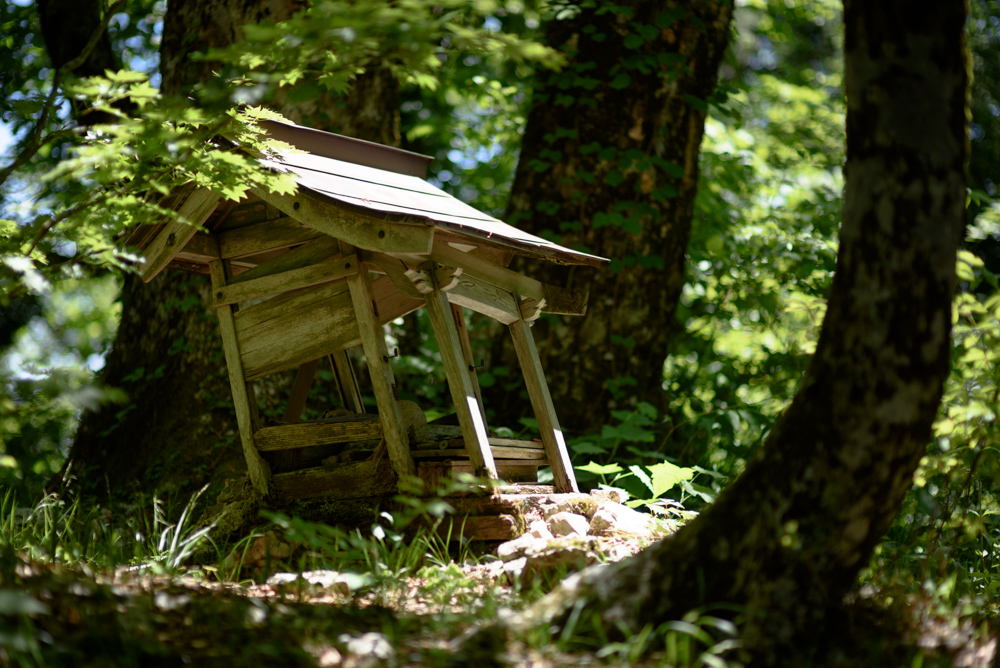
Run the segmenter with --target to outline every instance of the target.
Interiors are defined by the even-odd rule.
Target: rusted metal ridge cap
[[[290,144],[301,150],[317,155],[366,166],[421,178],[426,178],[427,169],[432,157],[375,143],[317,130],[303,126],[275,121],[262,121],[260,124],[273,138]]]

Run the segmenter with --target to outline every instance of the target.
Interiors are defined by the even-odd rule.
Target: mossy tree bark
[[[123,316],[114,346],[108,356],[102,379],[105,384],[126,389],[130,397],[126,406],[110,406],[83,415],[66,471],[90,489],[100,492],[138,487],[187,492],[209,482],[242,474],[245,470],[215,313],[210,302],[208,277],[168,270],[147,285],[134,276],[126,276],[123,287]],[[224,47],[241,39],[242,25],[263,20],[282,21],[301,5],[293,0],[170,0],[165,20],[161,52],[162,89],[165,95],[186,96],[198,84],[207,81],[217,64],[194,61],[189,56],[210,47]],[[282,105],[280,98],[272,107],[299,123],[390,145],[399,143],[397,82],[387,72],[377,71],[361,77],[353,92],[345,98],[316,100],[309,104]],[[259,401],[275,403],[284,393],[280,382],[272,380],[258,395]],[[73,21],[73,12],[54,15],[54,20]]]
[[[846,0],[847,181],[837,270],[817,350],[794,400],[769,437],[760,455],[702,516],[670,538],[613,567],[585,575],[543,601],[528,617],[535,622],[560,614],[583,596],[612,629],[618,621],[633,629],[671,619],[703,604],[734,603],[746,608],[745,644],[760,664],[804,665],[835,650],[844,639],[827,631],[824,615],[841,601],[899,509],[928,442],[949,366],[951,309],[957,251],[964,230],[966,142],[966,65],[963,49],[964,3],[960,0],[924,4],[918,12],[901,0],[877,2]]]
[[[562,71],[545,75],[535,87],[506,220],[532,233],[557,236],[563,244],[613,259],[611,269],[566,269],[548,266],[533,267],[532,272],[550,282],[590,288],[589,310],[585,317],[543,318],[533,329],[562,425],[571,430],[592,430],[607,422],[617,397],[638,397],[655,404],[662,402],[662,369],[684,278],[684,267],[698,177],[698,157],[708,100],[716,87],[718,67],[728,43],[733,7],[729,0],[707,0],[703,2],[630,0],[609,11],[609,5],[586,6],[571,17],[551,20],[544,41],[568,55],[568,64]],[[498,384],[488,395],[487,404],[505,421],[524,412],[527,402]],[[518,368],[509,337],[497,336],[491,364]]]

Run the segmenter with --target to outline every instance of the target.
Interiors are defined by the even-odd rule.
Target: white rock
[[[316,570],[299,573],[277,573],[268,578],[267,584],[276,586],[283,585],[288,586],[292,585],[301,578],[310,585],[327,589],[331,589],[336,593],[349,596],[351,592],[347,575],[331,570]]]
[[[497,548],[497,555],[502,561],[507,562],[522,556],[531,548],[532,548],[539,539],[529,533],[527,533],[519,537],[501,544]]]
[[[601,505],[592,518],[589,527],[590,533],[594,535],[605,535],[628,534],[643,537],[651,535],[650,526],[653,519],[649,516],[617,503],[608,502]]]
[[[554,536],[567,536],[575,534],[582,536],[586,536],[589,528],[589,524],[585,516],[567,512],[560,512],[551,516],[548,521],[548,527]]]
[[[537,539],[542,540],[552,540],[553,535],[544,521],[539,519],[539,520],[532,521],[529,527],[528,533]]]

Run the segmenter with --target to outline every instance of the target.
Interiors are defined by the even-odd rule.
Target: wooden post
[[[300,419],[319,364],[319,359],[302,364],[298,369],[291,393],[282,418],[282,422],[296,422]]]
[[[464,356],[455,321],[446,294],[437,288],[424,295],[441,356],[465,445],[475,475],[492,479],[498,478],[478,397],[471,382],[469,368]],[[430,276],[434,275],[433,269],[425,273]]]
[[[245,380],[235,328],[233,314],[234,306],[228,304],[217,308],[227,366],[243,450],[252,484],[262,494],[266,496],[269,492],[270,468],[255,447],[253,436],[256,425],[256,405],[253,398],[253,389]],[[227,284],[227,272],[222,260],[212,260],[209,265],[214,294]]]
[[[465,321],[463,308],[455,304],[450,304],[450,308],[453,316],[461,348],[462,354],[468,368],[470,381],[472,388],[475,393],[484,424],[486,423],[486,415],[483,403],[481,389],[478,382],[478,378],[476,370],[476,366],[472,352],[471,343]]]
[[[540,432],[542,442],[553,473],[555,491],[561,493],[575,492],[579,491],[563,434],[556,415],[529,324],[522,319],[509,325],[514,345]]]
[[[330,355],[330,359],[338,389],[345,408],[357,414],[364,414],[365,410],[355,372],[349,356],[346,350],[341,350]]]
[[[383,434],[392,466],[398,477],[416,475],[416,468],[410,453],[409,442],[395,391],[395,384],[386,346],[383,330],[375,314],[374,301],[369,273],[366,265],[362,264],[358,273],[347,279],[359,330],[383,429]]]

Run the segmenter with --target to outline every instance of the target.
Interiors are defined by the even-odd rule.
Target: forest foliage
[[[344,91],[359,70],[375,60],[391,68],[403,84],[403,147],[436,156],[430,180],[486,212],[502,214],[537,70],[559,67],[560,55],[538,44],[540,25],[574,9],[574,3],[379,1],[314,4],[283,27],[260,26],[247,31],[247,43],[209,56],[224,63],[219,80],[197,92],[197,105],[163,99],[157,91],[156,48],[165,3],[130,0],[109,17],[108,32],[127,69],[82,81],[49,65],[33,5],[7,0],[0,8],[0,119],[14,136],[0,171],[0,357],[0,481],[22,505],[32,502],[63,465],[80,411],[107,402],[125,407],[128,389],[103,387],[98,374],[121,312],[117,294],[122,273],[133,270],[135,258],[115,243],[121,232],[150,214],[170,215],[156,206],[156,195],[190,179],[234,196],[256,183],[278,190],[290,185],[256,166],[219,135],[268,151],[256,125],[273,86],[294,86],[297,95]],[[597,433],[573,434],[569,444],[582,485],[620,487],[641,504],[681,503],[697,511],[742,470],[792,397],[817,341],[836,259],[843,180],[845,111],[839,3],[744,0],[738,4],[730,51],[720,73],[720,92],[710,105],[700,159],[701,178],[679,319],[684,330],[662,367],[668,410],[659,411],[620,378],[612,420]],[[865,584],[935,597],[995,614],[1000,597],[1000,461],[996,426],[1000,407],[1000,207],[995,202],[1000,156],[1000,7],[994,0],[973,0],[967,31],[975,73],[971,102],[970,209],[967,245],[959,257],[952,369],[935,432],[905,506],[863,577]],[[398,360],[403,394],[448,403],[444,387],[421,385],[440,360],[426,326],[417,328],[418,350]],[[91,106],[115,119],[79,132],[69,119],[73,105]],[[510,369],[495,366],[480,373],[480,384],[519,387]],[[336,39],[336,49],[318,43],[321,32]],[[518,428],[529,433],[536,425],[525,419]],[[629,11],[606,1],[606,11]]]

